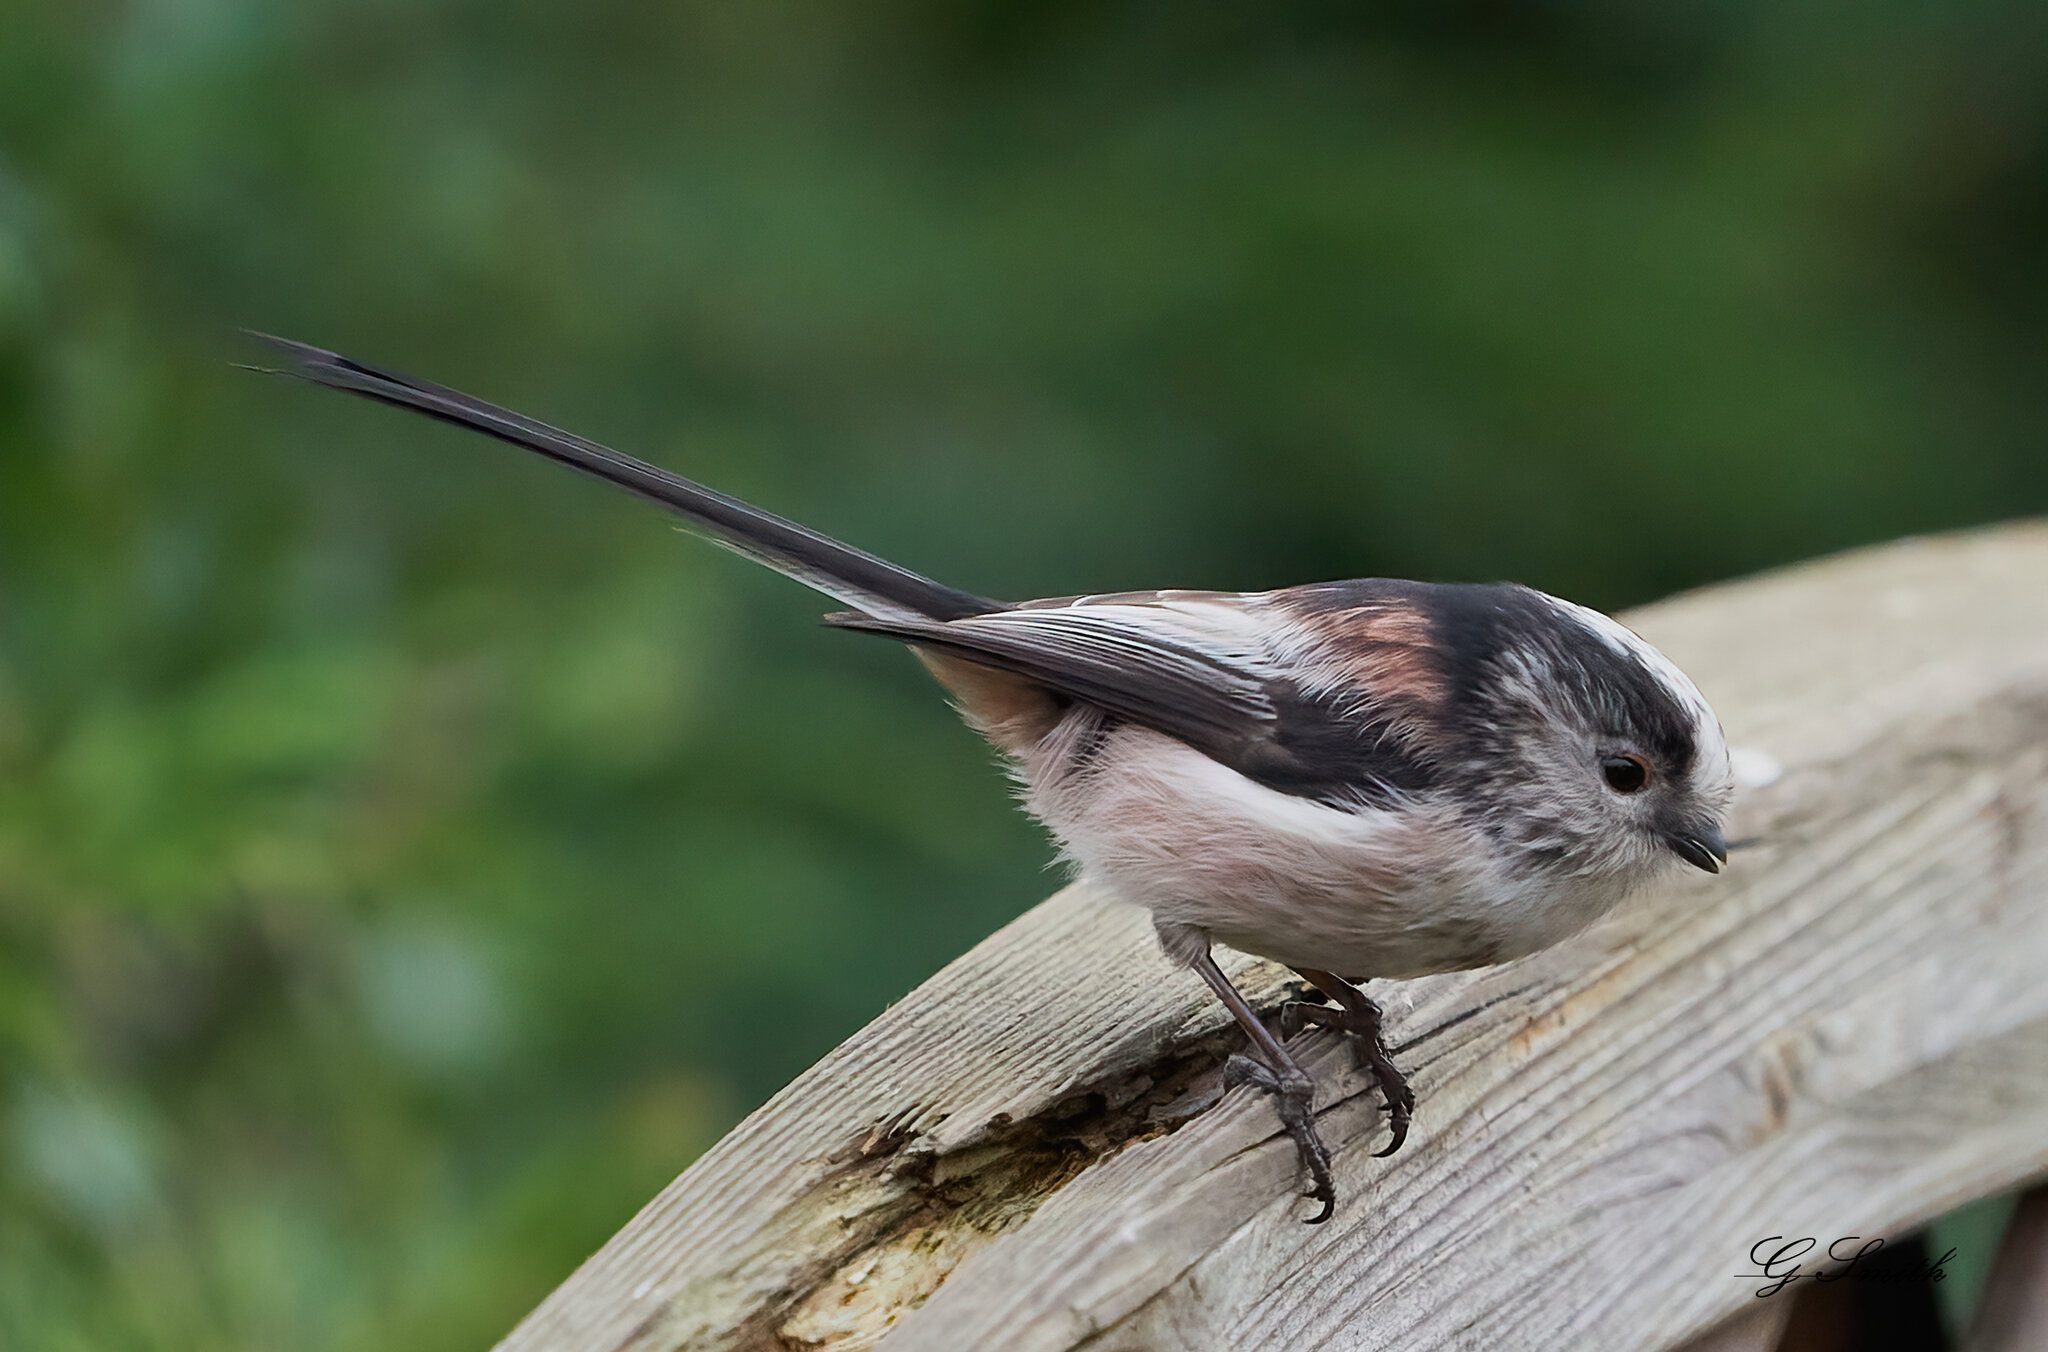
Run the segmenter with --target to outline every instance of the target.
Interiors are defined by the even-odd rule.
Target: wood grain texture
[[[1142,915],[1071,887],[974,948],[797,1079],[673,1182],[500,1345],[507,1349],[1091,1349],[1640,1349],[1675,1346],[1744,1311],[1749,1247],[1767,1235],[1891,1234],[1964,1201],[2048,1172],[2048,691],[2048,528],[2031,525],[1885,547],[1679,598],[1627,617],[1692,675],[1723,715],[1731,743],[1780,771],[1739,799],[1733,836],[1758,838],[1722,876],[1674,880],[1566,946],[1493,970],[1372,986],[1421,1101],[1415,1134],[1397,1158],[1371,1159],[1383,1131],[1378,1108],[1327,1033],[1310,1029],[1292,1044],[1321,1086],[1322,1130],[1337,1152],[1338,1211],[1324,1227],[1301,1225],[1293,1151],[1260,1098],[1218,1092],[1217,1070],[1235,1040],[1195,979],[1162,963]],[[1244,958],[1228,965],[1262,1008],[1284,999],[1283,970]]]

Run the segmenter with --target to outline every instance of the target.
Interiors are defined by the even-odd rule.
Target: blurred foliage
[[[478,391],[663,461],[970,588],[1016,596],[1163,584],[1250,588],[1339,575],[1510,576],[1609,607],[1832,548],[2046,508],[2048,12],[2036,5],[1472,3],[1220,5],[750,4],[0,0],[0,1250],[0,1344],[10,1348],[463,1348],[488,1342],[738,1115],[937,966],[1044,893],[1046,848],[911,663],[882,644],[815,630],[816,599],[676,535],[655,513],[472,438],[231,369],[242,324],[322,342]]]

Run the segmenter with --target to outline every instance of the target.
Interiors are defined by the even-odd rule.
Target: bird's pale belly
[[[1114,750],[1097,754],[1079,773],[1063,774],[1057,765],[1027,766],[1028,802],[1088,877],[1129,902],[1144,906],[1165,926],[1192,926],[1233,948],[1285,963],[1363,977],[1403,977],[1503,963],[1557,942],[1594,921],[1627,892],[1598,879],[1520,876],[1504,866],[1496,847],[1448,805],[1346,811],[1264,788],[1181,743],[1143,730],[1124,729]]]

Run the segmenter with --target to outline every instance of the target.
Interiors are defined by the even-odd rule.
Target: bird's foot
[[[1318,1134],[1313,1117],[1314,1083],[1297,1067],[1290,1065],[1279,1071],[1250,1056],[1239,1054],[1231,1056],[1225,1065],[1223,1079],[1225,1087],[1254,1086],[1272,1094],[1281,1123],[1296,1146],[1301,1166],[1311,1185],[1303,1195],[1321,1204],[1321,1210],[1306,1222],[1315,1225],[1327,1220],[1334,1210],[1335,1192],[1330,1170],[1330,1152]]]
[[[1302,1001],[1291,1002],[1282,1007],[1281,1024],[1283,1035],[1291,1037],[1308,1023],[1333,1028],[1345,1037],[1361,1070],[1370,1075],[1385,1098],[1391,1140],[1387,1146],[1374,1154],[1376,1158],[1394,1154],[1406,1140],[1416,1101],[1404,1074],[1394,1065],[1382,1035],[1382,1014],[1375,1002],[1353,990],[1355,1000],[1338,1007]]]

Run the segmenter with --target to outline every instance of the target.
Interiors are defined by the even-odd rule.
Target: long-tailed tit
[[[1715,872],[1727,858],[1721,824],[1734,784],[1720,725],[1694,684],[1651,645],[1607,616],[1518,585],[1452,585],[1381,579],[1319,583],[1266,592],[1146,591],[1009,603],[954,589],[611,449],[469,396],[294,342],[264,339],[288,359],[287,374],[480,431],[661,504],[701,533],[848,606],[829,623],[907,643],[954,699],[965,720],[1013,761],[1026,804],[1087,878],[1151,912],[1164,953],[1206,981],[1251,1040],[1251,1054],[1231,1057],[1225,1079],[1271,1091],[1325,1219],[1335,1203],[1327,1151],[1314,1124],[1312,1083],[1213,960],[1212,941],[1286,964],[1336,1003],[1291,1006],[1291,1017],[1337,1028],[1386,1097],[1392,1153],[1407,1135],[1414,1099],[1382,1042],[1380,1011],[1354,983],[1505,963],[1582,930],[1674,860]]]

